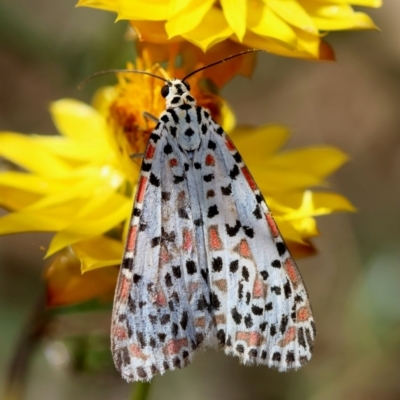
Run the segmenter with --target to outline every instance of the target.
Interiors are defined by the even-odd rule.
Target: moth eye
[[[162,97],[166,98],[168,96],[169,92],[169,87],[168,85],[164,85],[161,89],[161,93]]]
[[[191,89],[191,88],[189,84],[190,83],[184,82],[183,82],[189,92]]]

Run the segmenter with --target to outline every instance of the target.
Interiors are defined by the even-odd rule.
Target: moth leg
[[[142,113],[143,117],[147,120],[150,120],[154,122],[154,123],[158,123],[158,118],[153,115],[152,114],[145,111]]]
[[[129,156],[132,160],[138,158],[142,158],[144,155],[144,153],[132,153],[134,154],[130,154],[130,156]]]

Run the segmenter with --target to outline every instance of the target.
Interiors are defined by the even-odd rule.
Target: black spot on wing
[[[236,178],[239,174],[240,173],[239,169],[237,165],[235,165],[231,170],[229,173],[230,178],[232,179],[236,179]]]
[[[150,178],[149,180],[151,184],[157,187],[160,185],[160,180],[152,173],[150,174]]]
[[[141,167],[142,171],[148,172],[149,171],[150,171],[152,164],[150,163],[143,162]]]
[[[170,108],[166,110],[171,116],[173,120],[176,124],[179,122],[179,119],[175,111],[173,110],[175,109]]]
[[[158,134],[154,133],[151,134],[149,139],[153,141],[154,143],[158,143],[157,142],[160,138],[160,136]]]
[[[167,155],[172,153],[173,151],[172,146],[168,143],[167,143],[164,148],[164,153],[167,154]]]
[[[279,255],[282,256],[286,251],[286,245],[282,242],[277,242],[276,245],[277,250]]]
[[[213,218],[215,216],[219,214],[218,207],[215,205],[211,206],[210,206],[208,210],[208,215],[207,213],[208,218]]]
[[[231,227],[227,224],[225,224],[226,231],[229,236],[232,237],[236,236],[239,231],[241,227],[241,224],[239,220],[237,220],[235,226]]]
[[[208,144],[208,148],[211,150],[215,150],[216,148],[216,143],[214,141],[210,140],[209,140]]]
[[[225,187],[221,186],[221,190],[222,194],[227,196],[231,194],[232,192],[232,186],[230,183],[229,185]]]

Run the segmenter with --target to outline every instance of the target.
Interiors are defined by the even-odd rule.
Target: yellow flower
[[[187,0],[183,1],[169,0],[148,1],[138,0],[79,0],[78,6],[94,7],[117,13],[119,20],[128,19],[142,41],[156,43],[176,43],[187,41],[206,51],[222,41],[233,41],[247,46],[261,49],[281,55],[306,58],[330,59],[334,57],[331,49],[321,38],[325,32],[340,30],[375,29],[375,25],[368,15],[353,9],[351,5],[373,7],[381,7],[382,0],[219,0]]]
[[[0,205],[11,212],[0,219],[0,235],[29,231],[49,231],[55,233],[46,255],[57,255],[45,274],[48,284],[48,301],[51,306],[80,302],[94,298],[110,296],[114,286],[123,249],[123,243],[132,206],[133,194],[139,172],[139,162],[130,158],[131,153],[143,151],[147,137],[154,127],[154,123],[143,118],[142,110],[158,115],[166,107],[160,95],[161,81],[142,75],[122,74],[116,86],[101,89],[95,97],[93,107],[75,100],[63,99],[52,104],[50,110],[55,124],[61,135],[52,137],[4,132],[0,134],[0,155],[24,170],[0,172]],[[324,179],[343,164],[347,158],[341,151],[328,147],[312,148],[278,152],[288,138],[288,131],[278,126],[249,127],[233,129],[234,117],[223,99],[200,88],[193,77],[193,94],[200,104],[209,108],[213,116],[231,135],[263,192],[283,234],[295,255],[310,254],[313,250],[310,239],[318,234],[314,217],[338,211],[354,211],[352,205],[343,197],[335,193],[306,190],[309,188],[324,185]],[[95,271],[84,275],[81,281],[80,272]]]

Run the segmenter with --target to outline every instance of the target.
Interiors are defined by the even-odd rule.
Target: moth
[[[316,330],[307,293],[298,269],[255,182],[231,140],[205,109],[196,105],[187,79],[198,70],[181,80],[177,79],[168,80],[153,74],[165,82],[160,94],[165,98],[166,107],[149,139],[144,156],[113,306],[111,334],[112,352],[116,367],[126,381],[149,381],[155,374],[188,366],[197,350],[208,346],[223,350],[228,355],[237,356],[241,363],[248,365],[265,365],[284,371],[301,368],[311,357]]]

